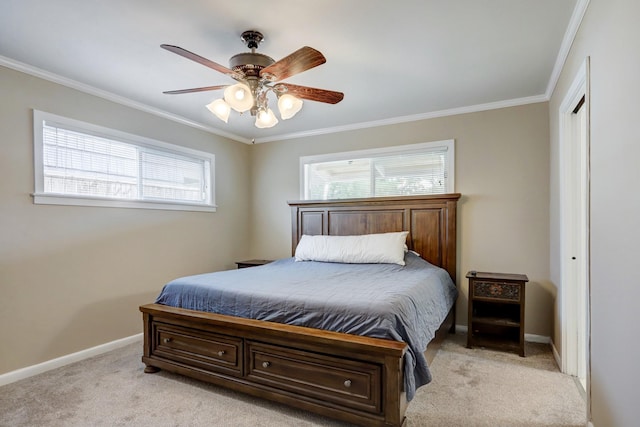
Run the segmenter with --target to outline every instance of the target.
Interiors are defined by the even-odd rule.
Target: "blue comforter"
[[[423,352],[457,298],[457,289],[446,271],[430,264],[410,251],[405,257],[406,265],[386,264],[350,264],[311,262],[295,262],[294,258],[281,259],[264,266],[203,274],[179,278],[166,284],[155,303],[189,309],[308,327],[406,342],[409,348],[405,356],[405,389],[408,401],[412,399],[417,388],[432,381]]]

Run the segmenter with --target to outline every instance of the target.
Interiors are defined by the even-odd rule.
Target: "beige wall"
[[[164,283],[182,275],[234,267],[233,261],[248,254],[242,242],[248,240],[249,178],[248,168],[250,147],[24,74],[0,66],[0,172],[0,312],[0,374],[136,334],[141,333],[141,316],[137,308],[140,304],[152,302]],[[217,213],[34,205],[30,195],[34,190],[32,112],[33,108],[139,135],[214,153],[216,157],[216,194],[219,207]]]
[[[640,93],[640,28],[637,19],[640,14],[640,3],[635,0],[591,0],[585,16],[550,102],[551,151],[551,262],[552,280],[559,285],[560,269],[557,248],[559,244],[559,174],[558,109],[579,68],[589,55],[591,66],[591,142],[591,230],[591,330],[590,405],[594,427],[627,427],[639,425],[640,413],[637,396],[637,381],[640,377],[639,359],[640,349],[636,324],[640,291],[637,277],[640,206],[640,200],[634,188],[640,181],[640,135],[638,97]],[[560,330],[556,329],[554,342],[561,341]]]
[[[464,276],[468,270],[526,273],[531,282],[527,288],[526,332],[549,337],[551,333],[555,288],[549,282],[548,230],[549,148],[548,103],[529,105],[320,136],[310,137],[255,145],[251,152],[252,171],[253,209],[251,240],[252,256],[268,258],[291,256],[290,213],[286,200],[299,199],[299,156],[451,139],[455,139],[456,166],[455,189],[463,195],[459,203],[459,233],[458,286],[462,292],[458,302],[458,324],[466,325],[467,282]]]

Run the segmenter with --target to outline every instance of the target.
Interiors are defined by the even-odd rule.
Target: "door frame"
[[[576,376],[578,372],[578,350],[577,346],[578,316],[578,289],[569,285],[576,282],[580,273],[576,273],[577,269],[581,270],[586,282],[585,321],[585,358],[587,403],[590,401],[590,324],[591,320],[590,305],[590,216],[589,185],[590,173],[589,169],[590,123],[590,94],[589,81],[590,61],[588,56],[578,71],[571,86],[567,92],[559,109],[560,181],[560,248],[561,294],[562,372]],[[570,143],[576,141],[574,124],[572,118],[575,108],[584,96],[586,138],[580,140],[579,146]],[[575,228],[569,225],[575,218],[574,213],[585,208],[586,219],[582,236],[577,236]],[[586,189],[582,206],[577,206],[573,196],[576,186],[572,183],[578,175],[581,182],[577,186],[584,185]],[[575,242],[577,238],[585,238],[582,247],[577,249],[580,253],[576,254],[569,242]],[[577,255],[578,269],[568,267],[571,258]],[[573,156],[580,156],[585,167],[576,166],[576,162],[572,161]]]

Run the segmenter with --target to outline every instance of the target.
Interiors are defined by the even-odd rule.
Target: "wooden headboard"
[[[407,245],[424,259],[447,270],[455,284],[456,278],[456,208],[460,193],[441,195],[411,196],[318,201],[288,201],[292,214],[292,253],[294,253],[298,243],[303,234],[310,235],[355,235],[403,231],[409,231]]]

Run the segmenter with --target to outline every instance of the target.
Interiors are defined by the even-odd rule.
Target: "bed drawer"
[[[372,413],[381,413],[381,369],[379,365],[275,346],[256,342],[246,341],[246,367],[247,377],[252,381],[292,392],[298,395],[317,399],[324,402],[334,402],[340,405]]]
[[[519,283],[513,283],[498,281],[474,281],[473,286],[473,296],[476,297],[504,300],[508,300],[516,302],[519,302],[521,298],[521,294],[520,292],[521,288]]]
[[[178,362],[187,363],[191,366],[195,366],[205,369],[241,376],[243,367],[241,361],[243,339],[200,331],[193,331],[188,328],[167,325],[160,323],[153,323],[154,339],[152,355]]]

